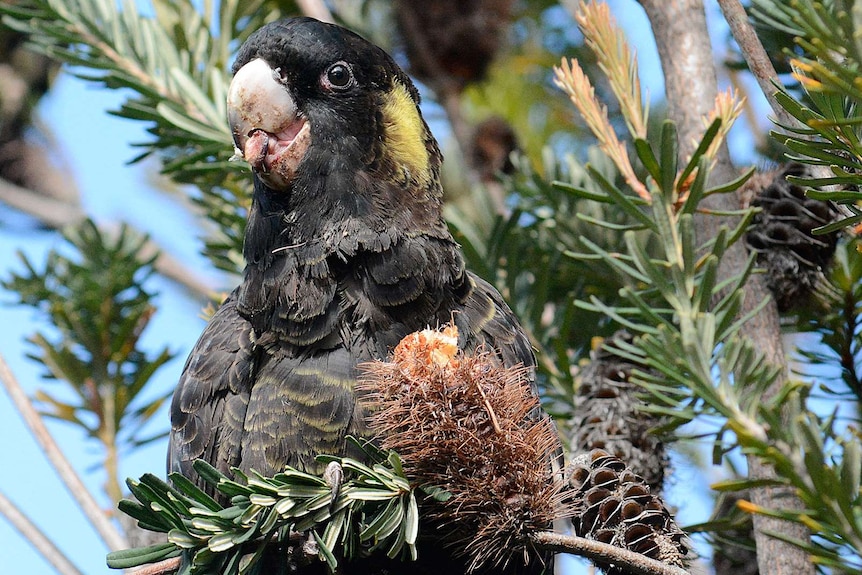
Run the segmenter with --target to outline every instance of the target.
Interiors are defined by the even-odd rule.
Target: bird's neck
[[[244,251],[247,261],[239,302],[239,309],[249,317],[258,332],[277,332],[277,337],[300,348],[327,340],[343,328],[342,319],[347,314],[351,315],[351,325],[366,324],[369,330],[385,332],[398,306],[418,306],[426,310],[422,328],[450,292],[455,292],[464,280],[464,264],[457,247],[440,215],[440,203],[434,191],[408,189],[357,175],[354,179],[361,183],[351,191],[341,192],[337,186],[327,190],[295,189],[279,197],[270,190],[257,190],[249,216]],[[375,188],[362,189],[363,180]]]

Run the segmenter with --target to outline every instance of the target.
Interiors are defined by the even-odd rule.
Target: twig
[[[110,550],[120,550],[128,547],[127,542],[100,507],[56,443],[33,405],[8,366],[1,353],[0,355],[0,379],[15,406],[60,478],[86,517]]]
[[[304,15],[312,17],[325,22],[333,23],[334,19],[331,13],[322,0],[297,0],[297,4]]]
[[[0,201],[37,219],[47,227],[57,230],[80,223],[87,216],[80,205],[76,203],[63,201],[48,197],[0,178]],[[181,285],[196,297],[206,299],[210,297],[213,289],[199,277],[194,274],[175,257],[167,253],[152,240],[148,240],[141,251],[141,257],[146,258],[157,252],[159,253],[155,263],[156,270],[165,277]],[[116,237],[116,232],[108,226],[99,225],[100,230],[109,232],[110,237]]]
[[[82,220],[85,215],[80,205],[55,199],[14,184],[0,177],[0,201],[15,209],[37,218],[48,227],[56,229],[73,222]]]
[[[19,509],[0,491],[0,514],[4,515],[13,527],[38,551],[41,556],[51,564],[59,575],[84,575],[50,539]]]
[[[476,383],[476,387],[483,400],[483,403],[490,418],[494,429],[497,434],[503,434],[502,430],[495,412],[492,407],[483,389],[481,383],[477,381]]]
[[[546,531],[532,535],[533,542],[539,547],[550,551],[574,554],[591,560],[625,567],[624,572],[636,575],[690,575],[689,571],[657,561],[639,553],[597,541],[575,536]]]
[[[128,575],[166,575],[178,572],[180,567],[182,558],[180,557],[173,557],[175,558],[166,559],[134,570],[129,572]]]
[[[779,124],[788,127],[799,126],[799,122],[780,106],[775,97],[777,90],[776,85],[779,81],[777,73],[765,49],[756,34],[749,21],[748,16],[739,0],[718,0],[719,5],[734,37],[752,73],[757,81],[771,108]]]

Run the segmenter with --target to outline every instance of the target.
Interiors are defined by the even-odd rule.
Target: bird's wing
[[[341,345],[295,356],[283,356],[276,350],[268,350],[260,360],[248,405],[242,438],[243,449],[241,467],[245,471],[255,470],[266,475],[281,471],[286,464],[318,474],[324,466],[315,460],[317,454],[339,455],[345,451],[345,434],[359,432],[364,420],[358,413],[353,389],[356,375],[356,360]]]
[[[529,339],[515,316],[498,291],[487,282],[469,271],[467,281],[471,282],[473,290],[454,316],[455,323],[459,330],[460,337],[464,338],[459,347],[471,352],[483,344],[497,353],[505,367],[511,367],[520,364],[526,367],[535,367],[536,361]]]
[[[192,463],[201,457],[225,473],[230,467],[238,464],[240,457],[240,443],[252,382],[254,362],[251,324],[237,312],[234,292],[217,310],[190,354],[174,394],[171,407],[171,430],[168,457],[168,471],[181,473],[190,478],[198,477],[192,468]]]

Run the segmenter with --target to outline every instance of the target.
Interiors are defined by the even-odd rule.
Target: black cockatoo
[[[228,113],[237,151],[253,168],[254,192],[244,244],[245,268],[241,283],[214,314],[187,361],[172,401],[169,470],[197,479],[191,463],[200,457],[227,474],[232,466],[271,475],[289,465],[320,473],[316,454],[347,454],[346,435],[368,435],[354,389],[358,363],[385,357],[404,336],[414,331],[455,321],[462,349],[471,350],[483,343],[496,351],[503,365],[536,365],[528,339],[496,289],[465,269],[464,260],[441,215],[440,151],[419,110],[419,94],[411,81],[386,52],[346,29],[304,17],[272,22],[251,35],[238,52],[228,98]]]

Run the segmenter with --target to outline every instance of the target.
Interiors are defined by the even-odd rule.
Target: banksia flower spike
[[[559,437],[551,420],[541,412],[538,399],[530,388],[528,368],[502,368],[492,350],[481,350],[468,356],[458,351],[456,327],[446,327],[441,330],[427,330],[409,335],[395,348],[391,361],[365,364],[359,390],[370,413],[369,426],[379,434],[381,447],[399,452],[407,475],[417,485],[443,489],[449,494],[447,501],[429,506],[425,515],[452,538],[448,540],[470,558],[470,569],[526,563],[543,559],[531,546],[530,534],[550,528],[553,521],[567,515],[563,503],[565,483],[551,468],[560,451]]]

